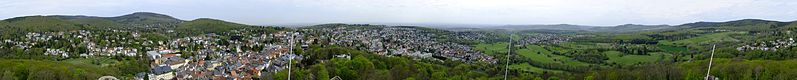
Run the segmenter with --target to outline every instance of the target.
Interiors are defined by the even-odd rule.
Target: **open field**
[[[504,42],[499,42],[497,43],[490,44],[482,43],[477,45],[476,44],[474,49],[478,50],[479,51],[484,51],[485,54],[490,55],[504,54],[507,53],[508,49],[507,48],[509,44],[510,43]]]
[[[731,36],[731,35],[740,34],[744,34],[744,32],[725,32],[721,33],[715,33],[711,34],[703,35],[696,37],[682,40],[672,41],[671,45],[672,44],[685,45],[690,45],[703,44],[720,42],[731,41],[739,41],[739,40],[732,37]],[[669,43],[664,43],[667,44]]]

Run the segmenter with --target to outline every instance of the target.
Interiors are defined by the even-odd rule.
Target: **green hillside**
[[[90,29],[105,29],[109,28],[114,29],[119,29],[124,28],[125,25],[120,23],[109,20],[102,18],[81,18],[77,19],[73,19],[69,21],[85,26],[85,28]]]
[[[56,18],[43,16],[28,16],[24,17],[19,17],[3,20],[5,23],[6,28],[3,29],[15,29],[23,31],[39,32],[58,31],[65,31],[76,30],[80,29],[79,25],[72,22]]]
[[[167,15],[154,13],[148,12],[137,12],[135,13],[126,15],[115,17],[110,17],[106,19],[111,20],[112,20],[116,22],[127,24],[136,25],[146,25],[165,24],[172,24],[182,22],[182,20],[177,19]]]
[[[179,33],[194,34],[214,33],[218,33],[235,29],[241,29],[247,27],[247,25],[240,24],[236,23],[228,22],[220,20],[205,18],[201,18],[195,20],[189,21],[179,24],[177,28],[175,28],[175,31]]]
[[[177,19],[167,15],[147,12],[138,12],[136,13],[114,17],[78,16],[55,15],[49,16],[29,16],[12,18],[0,21],[0,29],[6,38],[16,35],[18,36],[27,32],[53,32],[62,31],[85,30],[125,30],[149,32],[153,32],[164,33],[171,30],[177,31],[178,34],[186,34],[191,35],[209,33],[218,33],[235,29],[242,29],[249,25],[247,25],[229,22],[221,20],[206,18],[202,18],[190,21],[185,21]]]

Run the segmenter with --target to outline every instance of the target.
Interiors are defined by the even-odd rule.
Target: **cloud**
[[[481,24],[559,24],[563,23],[589,25],[616,25],[629,23],[640,24],[679,24],[698,21],[724,21],[751,18],[790,21],[797,19],[797,2],[785,0],[239,0],[235,1],[221,0],[67,0],[2,0],[0,4],[0,18],[6,18],[29,15],[75,14],[105,16],[116,16],[141,11],[155,12],[167,14],[186,20],[205,17],[214,18],[250,24],[318,23],[345,22],[386,22],[409,23],[458,23]]]

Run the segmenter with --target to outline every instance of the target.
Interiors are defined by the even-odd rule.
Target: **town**
[[[364,24],[354,24],[350,25],[344,24],[330,24],[326,25],[319,25],[321,28],[301,29],[309,33],[319,33],[318,36],[308,36],[308,39],[323,41],[328,41],[328,44],[345,46],[368,51],[381,55],[399,55],[410,56],[418,58],[444,60],[449,59],[457,61],[475,62],[475,61],[495,63],[495,61],[493,57],[485,55],[478,51],[474,50],[471,46],[448,42],[443,42],[437,41],[436,37],[443,36],[441,35],[437,35],[432,32],[418,29],[413,27],[399,26],[370,25]]]
[[[294,59],[301,60],[302,56],[298,55],[292,53],[294,45],[291,45],[301,39],[296,37],[301,37],[301,33],[291,32],[279,32],[275,34],[250,34],[245,31],[232,31],[238,33],[229,33],[229,40],[221,39],[228,36],[222,36],[211,33],[211,34],[175,39],[168,42],[164,45],[158,46],[155,51],[148,51],[147,53],[153,60],[151,73],[148,75],[150,80],[173,79],[177,78],[182,79],[242,79],[246,80],[258,77],[284,69],[288,67],[288,61]]]
[[[293,43],[286,43],[301,40],[300,34],[295,32],[281,32],[274,34],[258,34],[236,33],[229,33],[230,36],[222,36],[211,33],[210,34],[180,38],[165,41],[151,40],[141,36],[141,34],[134,32],[115,30],[107,32],[94,32],[86,30],[81,30],[77,31],[34,33],[27,33],[24,38],[16,40],[4,40],[0,41],[3,49],[13,49],[25,51],[41,55],[47,55],[60,58],[79,57],[85,58],[92,57],[104,57],[123,56],[132,57],[147,56],[146,58],[151,60],[151,68],[150,72],[137,74],[137,79],[166,80],[179,78],[182,79],[250,79],[254,76],[259,76],[284,69],[287,65],[289,59],[301,59],[301,55],[291,54]],[[296,39],[288,37],[298,37]]]
[[[757,43],[753,43],[748,45],[740,46],[742,47],[737,47],[737,50],[740,51],[758,50],[767,51],[776,51],[780,49],[785,49],[791,47],[797,46],[797,42],[796,44],[794,38],[789,38],[787,39],[781,39],[770,41],[763,42]]]

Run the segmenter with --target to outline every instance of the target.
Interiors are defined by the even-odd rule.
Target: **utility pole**
[[[512,43],[512,38],[513,34],[511,32],[509,38],[508,52],[506,57],[507,59],[505,69],[504,80],[507,80],[508,71],[508,67],[510,60],[510,56],[513,44]]]
[[[705,79],[706,80],[714,80],[712,79],[714,78],[710,79],[710,72],[713,61],[713,57],[715,50],[716,45],[713,45],[712,50],[710,57],[709,65],[708,66],[707,73]]]

